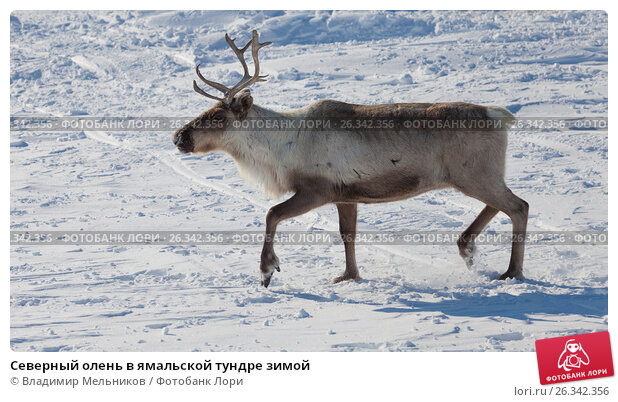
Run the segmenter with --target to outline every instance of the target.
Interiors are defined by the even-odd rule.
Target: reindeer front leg
[[[355,255],[355,241],[357,221],[357,203],[337,203],[339,218],[340,233],[345,247],[346,266],[345,271],[342,275],[334,279],[331,283],[338,283],[344,281],[353,281],[359,278],[359,272],[356,264]]]
[[[302,190],[298,190],[292,197],[284,202],[273,207],[268,212],[266,218],[266,230],[264,243],[260,261],[261,283],[264,287],[268,287],[274,271],[280,271],[279,266],[279,261],[274,251],[274,238],[277,226],[282,221],[297,216],[301,215],[313,209],[323,205],[327,202],[325,197],[314,191]]]

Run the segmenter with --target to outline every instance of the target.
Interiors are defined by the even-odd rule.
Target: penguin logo
[[[582,346],[581,343],[577,343],[574,339],[569,339],[566,343],[563,351],[560,356],[558,360],[558,368],[561,368],[568,372],[572,370],[572,369],[576,369],[589,364],[590,362],[589,358]]]

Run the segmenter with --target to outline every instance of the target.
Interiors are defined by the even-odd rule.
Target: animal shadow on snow
[[[494,295],[484,295],[477,293],[469,293],[459,292],[447,293],[449,298],[434,302],[429,302],[406,299],[404,295],[396,300],[402,307],[385,307],[376,309],[373,311],[388,313],[403,313],[438,312],[452,316],[479,317],[489,317],[496,316],[522,320],[542,320],[540,319],[530,319],[530,315],[542,314],[555,315],[568,315],[572,314],[593,317],[602,317],[608,315],[608,297],[607,288],[590,289],[581,287],[554,285],[540,281],[526,280],[526,284],[538,286],[539,290],[527,291],[518,295],[513,295],[506,293],[501,293]],[[569,294],[554,294],[543,291],[543,287],[565,290],[570,290]],[[416,291],[422,293],[427,293],[427,289]]]

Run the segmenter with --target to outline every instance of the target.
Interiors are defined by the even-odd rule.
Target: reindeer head
[[[271,42],[259,43],[257,30],[253,30],[251,40],[241,49],[237,48],[234,42],[226,33],[225,38],[243,66],[244,73],[243,78],[236,84],[231,89],[219,83],[208,80],[201,75],[199,68],[199,63],[196,67],[196,73],[203,82],[225,94],[222,98],[211,95],[200,89],[194,79],[193,87],[196,92],[204,96],[218,101],[214,106],[174,133],[172,140],[181,152],[207,152],[217,149],[227,128],[236,121],[241,121],[245,119],[253,103],[253,99],[248,87],[256,82],[263,82],[267,76],[259,76],[259,66],[258,51],[263,47],[271,44]],[[250,46],[255,70],[253,76],[250,75],[244,57],[244,53]]]

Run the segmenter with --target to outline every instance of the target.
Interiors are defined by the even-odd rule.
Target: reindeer
[[[469,266],[475,251],[475,238],[500,210],[512,219],[513,234],[511,256],[508,268],[498,279],[523,278],[523,261],[529,204],[513,194],[504,182],[505,162],[508,129],[515,121],[513,115],[501,107],[460,103],[407,103],[364,105],[350,104],[332,100],[321,100],[298,110],[278,112],[254,105],[249,86],[266,78],[260,74],[258,51],[272,42],[259,43],[257,31],[253,30],[251,40],[241,49],[226,33],[225,38],[243,67],[244,74],[241,80],[231,88],[204,78],[197,64],[196,73],[201,81],[222,93],[222,98],[205,93],[193,80],[193,87],[196,92],[217,102],[209,109],[173,134],[172,141],[181,152],[204,153],[221,150],[232,156],[242,177],[258,183],[265,193],[277,197],[289,192],[294,193],[289,199],[271,208],[267,213],[265,235],[260,262],[261,284],[268,288],[275,270],[279,272],[279,260],[275,253],[273,241],[279,223],[329,203],[337,205],[339,226],[345,249],[346,265],[344,273],[331,282],[354,281],[360,277],[354,253],[358,203],[380,203],[406,199],[431,190],[453,188],[486,204],[478,216],[458,238],[457,245],[461,256]],[[395,122],[392,127],[378,130],[363,130],[334,126],[327,128],[298,128],[301,120],[321,120],[329,118]],[[487,120],[501,122],[490,129],[466,130],[410,127],[409,122],[444,121],[471,123]],[[287,123],[276,128],[247,130],[235,129],[245,121],[265,121],[269,119]],[[244,55],[250,46],[255,72],[250,75]]]

